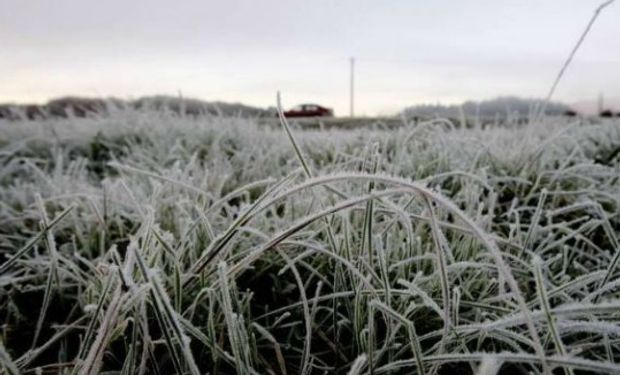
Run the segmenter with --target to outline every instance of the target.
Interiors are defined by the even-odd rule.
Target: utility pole
[[[350,60],[350,117],[354,117],[354,69],[355,61],[354,57],[351,57]]]
[[[601,92],[599,93],[598,104],[598,110],[597,114],[601,115],[600,114],[604,109],[604,102],[603,93]]]

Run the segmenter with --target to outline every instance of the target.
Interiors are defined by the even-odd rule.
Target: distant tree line
[[[417,117],[426,118],[431,117],[454,118],[459,118],[464,115],[466,118],[495,119],[526,119],[537,113],[543,104],[543,101],[539,99],[529,99],[510,96],[505,96],[489,100],[477,101],[467,101],[459,105],[424,104],[411,106],[403,110],[403,115],[407,117]],[[545,114],[555,116],[561,115],[568,116],[577,116],[579,113],[566,104],[555,102],[551,102],[546,105]],[[610,110],[606,110],[598,114],[602,117],[609,117],[620,116],[620,112],[615,113]]]
[[[245,105],[238,103],[210,102],[194,99],[166,96],[143,97],[135,100],[124,100],[113,98],[104,99],[98,98],[66,97],[51,100],[45,104],[0,104],[0,119],[19,120],[28,120],[76,117],[80,118],[89,117],[98,117],[107,115],[114,111],[131,109],[136,110],[151,110],[168,112],[188,116],[203,116],[212,115],[232,117],[250,117],[257,118],[273,116],[273,111]]]
[[[77,118],[105,116],[115,111],[126,110],[146,110],[167,112],[184,116],[214,116],[256,118],[273,118],[277,112],[275,108],[262,108],[245,105],[240,103],[210,102],[197,99],[168,96],[150,96],[132,100],[73,97],[65,97],[52,100],[45,104],[0,104],[0,119],[19,120],[29,120],[77,117]],[[409,118],[430,118],[437,117],[455,119],[465,118],[469,120],[476,118],[486,122],[495,120],[504,121],[526,120],[538,111],[543,102],[538,99],[525,99],[512,96],[506,96],[490,100],[478,101],[467,101],[459,105],[424,104],[407,107],[401,112],[402,116]],[[544,113],[552,115],[576,116],[580,114],[563,103],[549,102]],[[620,113],[607,109],[600,112],[599,117],[620,117]]]

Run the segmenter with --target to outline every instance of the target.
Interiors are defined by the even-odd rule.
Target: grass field
[[[393,129],[369,128],[314,130],[260,127],[251,120],[218,118],[185,118],[154,112],[121,112],[102,119],[72,119],[0,124],[0,361],[5,373],[124,374],[473,374],[545,374],[620,373],[620,121],[548,118],[528,125],[461,129],[442,119],[405,125]]]

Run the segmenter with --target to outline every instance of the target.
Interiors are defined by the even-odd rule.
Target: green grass
[[[268,128],[248,119],[194,118],[130,110],[99,119],[72,119],[0,124],[0,362],[5,374],[31,373],[39,367],[44,373],[187,374],[401,374],[501,373],[568,374],[620,372],[620,247],[620,122],[616,120],[570,120],[550,117],[525,125],[462,129],[445,119],[405,124],[391,129],[369,126],[352,129],[302,130],[285,124],[283,129]]]

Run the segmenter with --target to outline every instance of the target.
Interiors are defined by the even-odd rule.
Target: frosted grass
[[[0,123],[0,315],[3,319],[0,354],[4,373],[43,371],[73,373],[223,373],[320,374],[443,373],[450,372],[500,374],[515,371],[620,373],[620,282],[618,275],[620,219],[620,123],[616,120],[570,120],[546,117],[535,123],[462,129],[445,120],[410,123],[389,131],[369,124],[361,129],[300,130],[291,121],[283,130],[260,126],[250,119],[190,118],[151,112],[120,111],[106,118]]]

